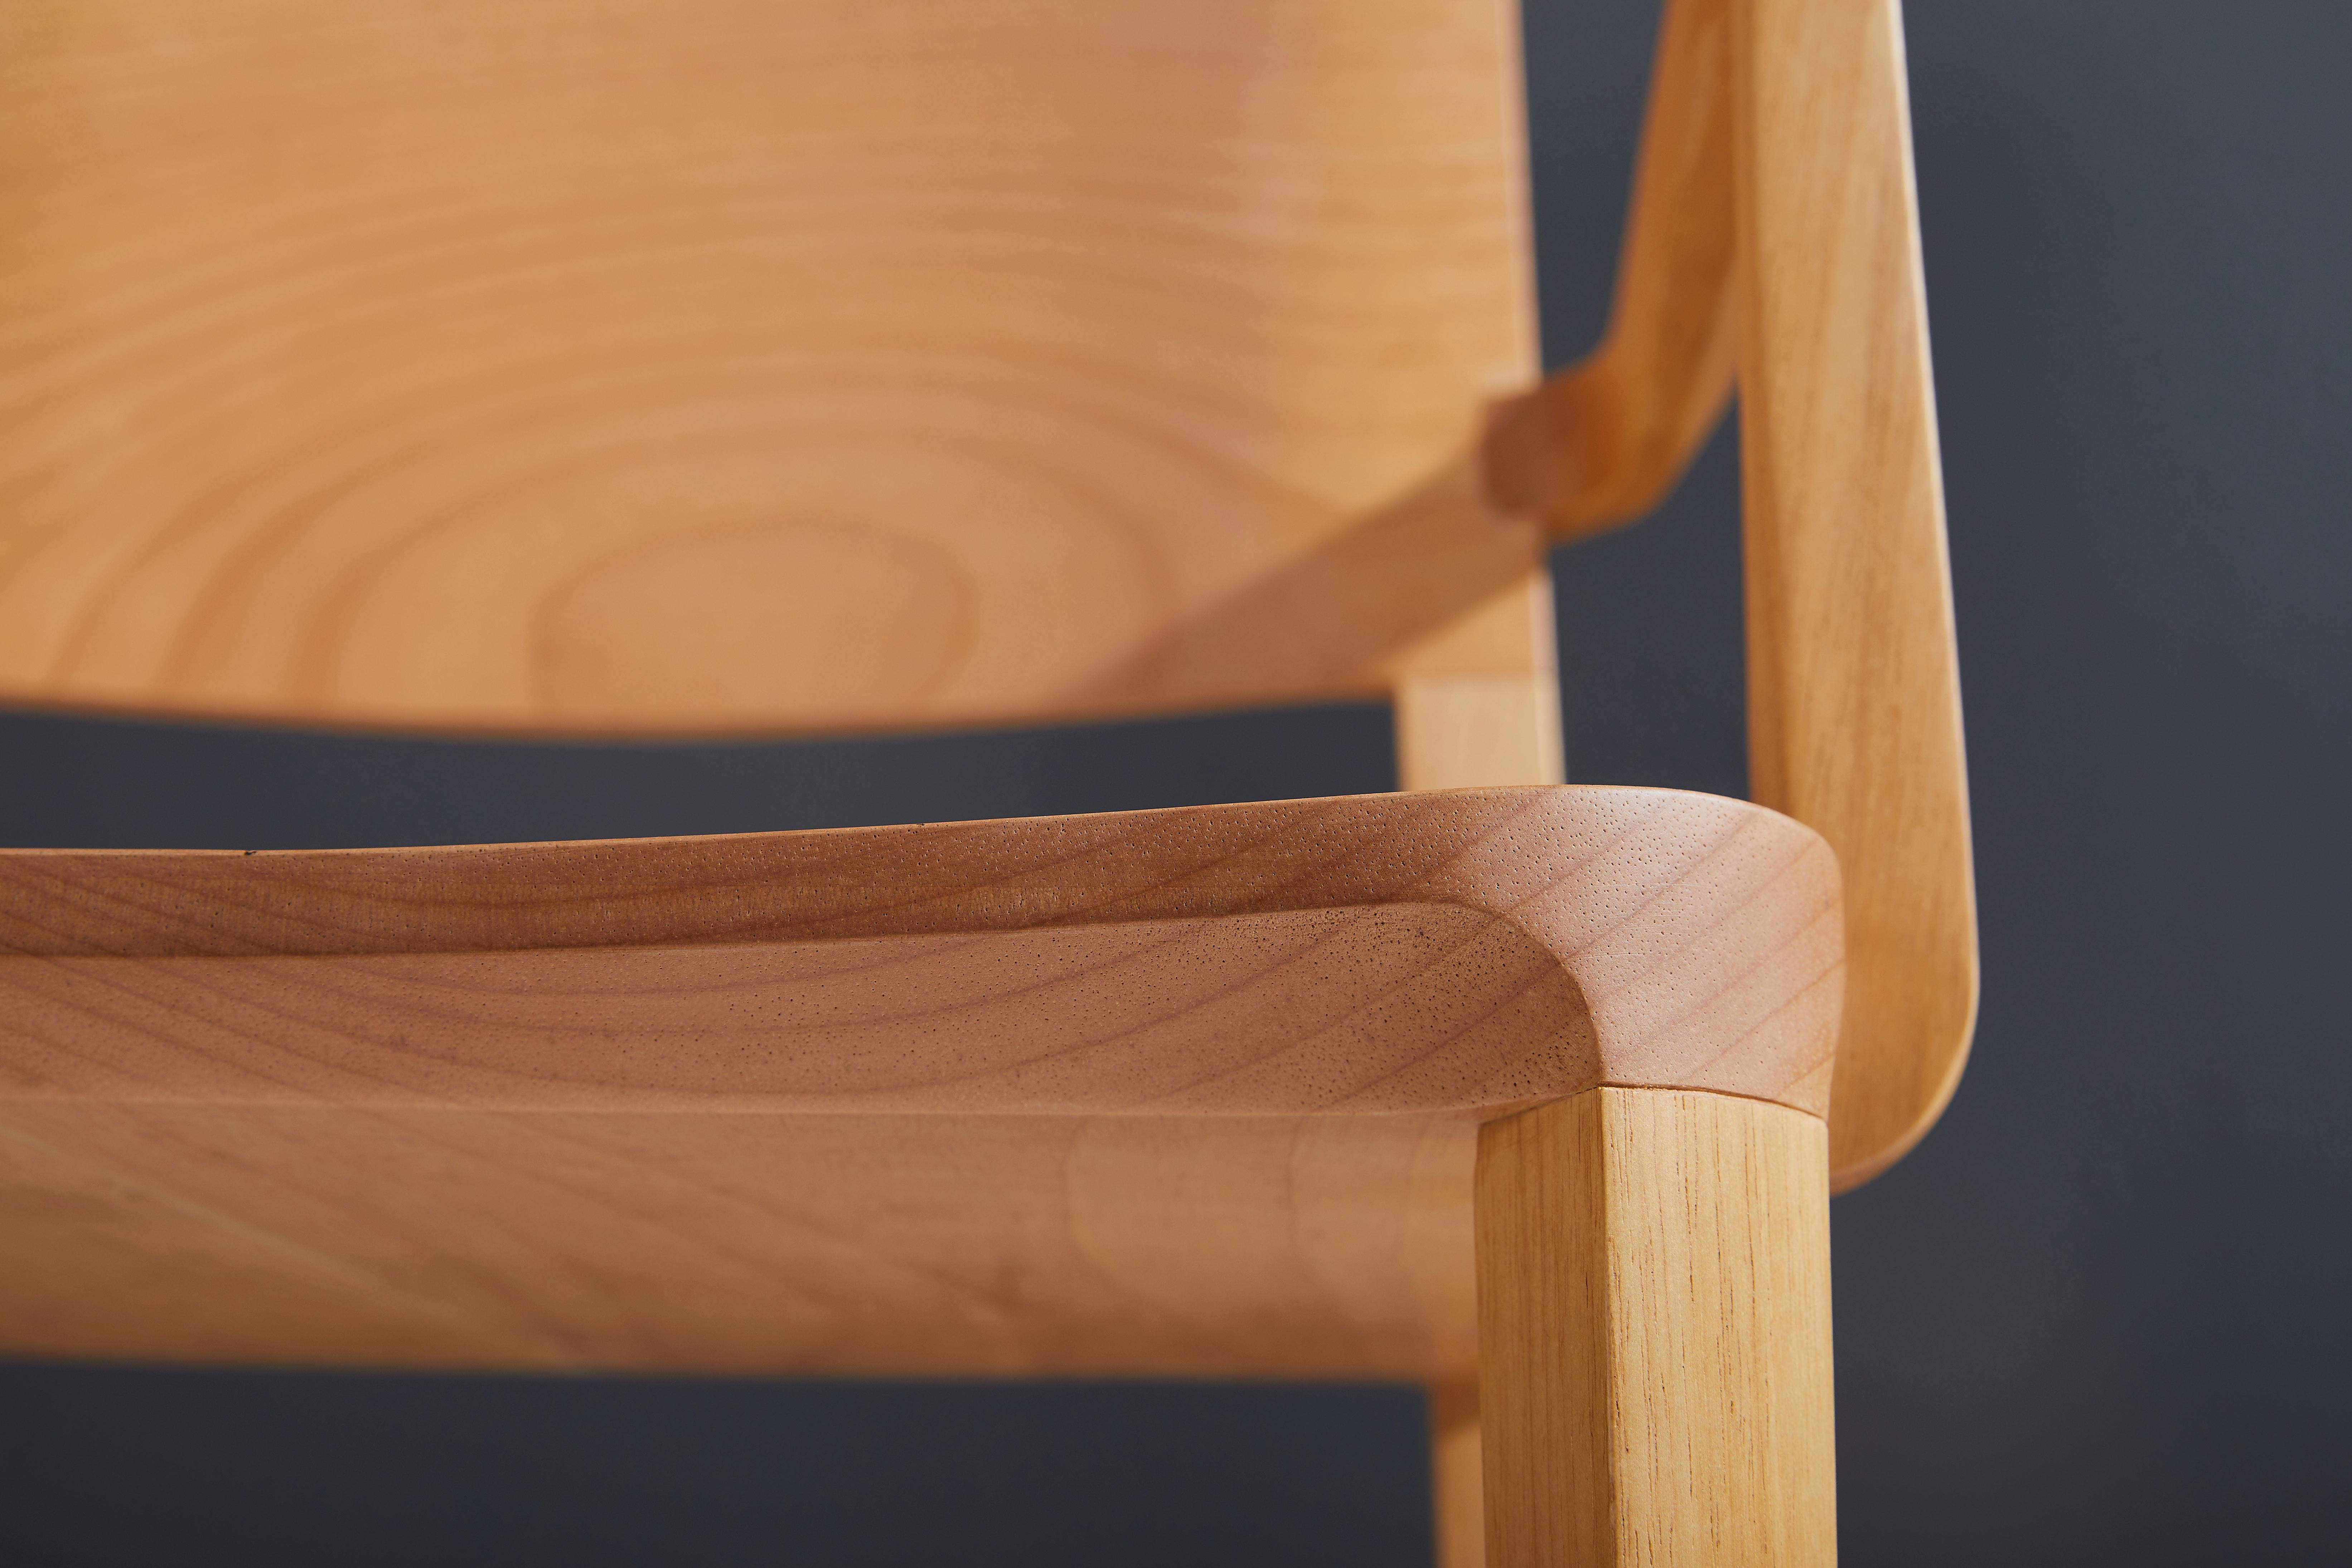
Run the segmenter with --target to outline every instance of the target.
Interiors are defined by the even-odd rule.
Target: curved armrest
[[[1498,409],[1487,439],[1488,481],[1497,501],[1514,510],[1539,514],[1556,541],[1578,538],[1636,521],[1656,506],[1716,426],[1731,393],[1735,364],[1732,39],[1727,0],[1669,0],[1662,25],[1611,319],[1601,344],[1591,355]]]
[[[1837,850],[1844,876],[1849,979],[1830,1111],[1832,1180],[1844,1188],[1883,1171],[1924,1135],[1955,1089],[1973,1027],[1978,989],[1974,900],[1957,661],[1897,0],[1669,0],[1612,324],[1599,353],[1498,413],[1486,450],[1497,500],[1543,513],[1559,538],[1627,521],[1660,495],[1710,426],[1728,387],[1734,320],[1741,401],[1751,784],[1754,798],[1817,829]]]

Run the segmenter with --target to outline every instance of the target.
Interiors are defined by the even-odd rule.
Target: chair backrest
[[[1516,20],[1508,0],[19,0],[0,9],[0,700],[507,732],[797,731],[1047,719],[1386,692],[1395,696],[1404,787],[1551,782],[1560,775],[1542,526],[1565,538],[1634,516],[1659,493],[1741,379],[1753,789],[1833,845],[1844,875],[1848,980],[1831,1132],[1837,1180],[1862,1181],[1916,1142],[1958,1080],[1978,994],[1966,782],[1897,0],[1669,0],[1615,318],[1601,351],[1532,395],[1534,342]]]
[[[1536,373],[1516,22],[1507,0],[646,0],[586,7],[572,0],[19,0],[0,21],[0,699],[310,721],[604,733],[803,731],[1033,719],[1391,691],[1419,671],[1452,680],[1540,677],[1547,657],[1537,530],[1492,511],[1471,461],[1486,405]]]

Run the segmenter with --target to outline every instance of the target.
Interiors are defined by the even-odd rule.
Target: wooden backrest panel
[[[1503,0],[670,0],[584,6],[572,0],[22,0],[0,12],[0,698],[345,722],[597,731],[829,729],[1005,719],[1388,690],[1435,637],[1447,675],[1524,675],[1534,654],[1510,597],[1540,553],[1532,531],[1494,515],[1469,474],[1484,404],[1535,370],[1515,17]]]

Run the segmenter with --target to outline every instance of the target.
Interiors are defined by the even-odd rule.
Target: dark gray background
[[[1976,805],[1987,989],[1975,1060],[1945,1123],[1906,1163],[1834,1206],[1842,1531],[1848,1563],[2342,1563],[2352,1552],[2352,1443],[2347,1434],[2352,1172],[2344,974],[2352,559],[2352,9],[2334,0],[1913,0],[1911,65]],[[302,1375],[0,1365],[0,1558],[13,1563],[1060,1562],[1421,1564],[1427,1531],[1418,1395],[1395,1389],[904,1386]],[[403,742],[0,717],[0,843],[288,846],[748,829],[1258,798],[1391,787],[1386,714],[1365,707],[1073,731],[789,747],[592,748]],[[1735,449],[1725,436],[1655,521],[1558,560],[1573,777],[1742,790]],[[1528,22],[1546,341],[1555,363],[1587,348],[1603,314],[1654,11],[1650,0],[1531,0]]]

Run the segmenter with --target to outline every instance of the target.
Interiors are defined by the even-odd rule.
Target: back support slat
[[[1534,533],[1491,512],[1470,460],[1485,405],[1534,371],[1515,20],[1499,0],[1208,0],[1175,6],[1083,0],[686,0],[584,7],[567,0],[431,0],[356,8],[330,0],[26,0],[0,20],[0,699],[387,725],[578,731],[809,731],[1044,718],[1386,691],[1408,672],[1523,678],[1539,663],[1524,612]]]

